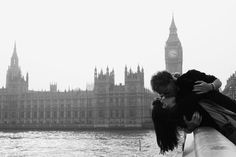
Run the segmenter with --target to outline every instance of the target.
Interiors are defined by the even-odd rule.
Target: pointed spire
[[[172,33],[176,34],[177,30],[174,19],[174,16],[172,12],[172,20],[169,30],[170,28],[170,32],[172,35]]]
[[[16,47],[16,41],[14,44],[13,56],[12,54],[11,61],[11,65],[14,66],[18,66],[18,59]]]
[[[171,26],[169,27],[176,28],[175,21],[174,20],[174,16],[172,12],[172,19]]]
[[[17,56],[16,45],[16,41],[14,44],[13,56],[17,58],[19,58]]]
[[[109,70],[108,65],[106,69],[106,74],[109,75]]]
[[[127,75],[127,65],[125,65],[125,78]]]
[[[140,71],[140,66],[138,65],[137,70],[138,74]]]
[[[175,24],[174,16],[172,13],[172,19],[171,24],[169,28],[170,34],[169,32],[169,36],[167,42],[167,43],[171,42],[175,42],[178,41],[179,43],[179,40],[177,32],[177,28]]]
[[[97,78],[97,69],[95,65],[94,73],[94,77]]]

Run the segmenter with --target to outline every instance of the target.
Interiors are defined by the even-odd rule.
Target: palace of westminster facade
[[[137,66],[137,72],[134,72],[130,69],[125,68],[125,85],[114,85],[114,71],[111,71],[107,68],[105,73],[102,72],[98,73],[96,67],[94,71],[94,90],[73,90],[61,92],[57,90],[57,85],[51,83],[49,91],[36,91],[28,90],[28,72],[25,78],[21,75],[21,70],[18,64],[18,58],[15,45],[10,65],[7,70],[6,83],[6,88],[0,89],[0,129],[69,129],[92,128],[144,128],[152,126],[151,117],[151,104],[154,98],[154,94],[149,90],[144,87],[144,69]]]

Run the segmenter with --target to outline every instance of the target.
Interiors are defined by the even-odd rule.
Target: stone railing
[[[186,137],[183,155],[183,157],[236,157],[236,146],[224,136],[216,130],[212,128],[204,127],[201,128],[199,128],[192,133],[193,134],[188,134]]]

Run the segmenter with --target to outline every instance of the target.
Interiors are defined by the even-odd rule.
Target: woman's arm
[[[202,117],[198,112],[194,112],[193,116],[192,114],[192,119],[188,121],[184,115],[183,119],[184,118],[185,125],[186,123],[186,128],[184,128],[184,130],[186,133],[190,133],[194,131],[201,123],[202,119]]]

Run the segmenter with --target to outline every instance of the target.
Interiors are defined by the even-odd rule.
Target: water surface
[[[6,156],[13,157],[98,157],[114,157],[127,156],[134,157],[138,156],[145,157],[162,157],[159,154],[159,150],[156,144],[155,134],[153,130],[147,131],[139,131],[132,130],[128,131],[32,131],[10,132],[0,132],[0,156],[2,157]]]

